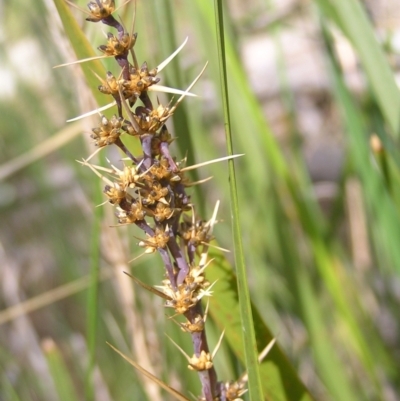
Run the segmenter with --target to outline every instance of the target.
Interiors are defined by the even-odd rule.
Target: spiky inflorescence
[[[179,324],[183,330],[191,334],[195,354],[188,359],[189,369],[198,371],[201,380],[203,393],[200,399],[208,401],[226,401],[237,400],[244,391],[241,383],[219,383],[212,363],[215,352],[209,352],[204,326],[206,317],[201,305],[201,298],[211,295],[211,286],[203,274],[207,265],[207,252],[216,215],[208,222],[196,218],[194,208],[185,189],[192,184],[185,174],[185,167],[170,154],[169,146],[173,140],[165,124],[172,115],[180,102],[189,92],[194,83],[185,91],[174,90],[156,85],[160,80],[156,75],[167,63],[163,63],[156,68],[150,70],[145,62],[139,68],[134,50],[137,34],[128,33],[112,14],[115,10],[114,0],[97,0],[88,4],[90,14],[87,20],[93,22],[101,22],[116,29],[117,35],[109,33],[107,43],[98,48],[107,57],[114,57],[122,69],[119,78],[108,72],[98,88],[101,92],[114,98],[119,113],[111,118],[101,117],[100,125],[92,130],[91,136],[98,149],[115,144],[126,154],[128,160],[121,169],[112,165],[108,168],[93,165],[83,161],[106,183],[104,193],[110,203],[115,207],[118,221],[121,225],[135,224],[145,232],[145,238],[139,242],[139,246],[144,248],[146,253],[159,252],[165,267],[166,276],[162,284],[153,290],[166,299],[165,306],[173,309],[175,315],[183,315],[187,321]],[[174,106],[158,104],[155,109],[147,92],[158,89],[183,95]],[[122,142],[121,135],[135,136],[141,141],[142,154],[134,157]],[[127,58],[132,55],[132,64]],[[140,99],[142,105],[135,106]]]

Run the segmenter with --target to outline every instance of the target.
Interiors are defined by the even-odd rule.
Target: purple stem
[[[179,272],[177,278],[177,284],[178,286],[183,283],[190,270],[186,260],[181,250],[176,241],[176,239],[173,233],[174,232],[170,232],[170,239],[167,244],[170,251],[179,269]]]
[[[123,152],[137,165],[139,162],[137,158],[133,156],[123,143],[119,137],[114,143],[120,148],[122,152]]]
[[[116,102],[118,113],[118,117],[123,118],[122,104],[121,99],[119,95],[120,94],[115,94],[117,95],[112,95],[114,99]]]
[[[174,270],[171,261],[170,256],[166,249],[162,248],[157,249],[161,256],[163,261],[172,287],[174,291],[177,291],[177,287],[176,280],[174,273]]]
[[[152,110],[153,110],[153,106],[151,101],[148,95],[147,91],[143,91],[139,97],[142,102],[147,109]]]
[[[199,375],[202,385],[203,394],[207,401],[213,401],[215,396],[217,393],[217,376],[214,367],[204,371],[198,371]],[[195,356],[200,356],[202,351],[209,353],[208,343],[207,342],[205,330],[200,331],[202,332],[196,332],[192,333],[192,339],[194,350]],[[192,323],[194,323],[195,319],[198,314],[203,315],[202,307],[200,301],[196,305],[191,308],[185,313],[185,317]]]
[[[144,160],[143,164],[146,170],[150,168],[153,162],[151,155],[151,149],[152,135],[148,134],[144,134],[140,136],[140,138],[144,156]]]
[[[227,401],[226,396],[226,390],[225,386],[223,382],[218,382],[217,385],[218,396],[220,401]]]
[[[117,30],[119,34],[119,40],[124,34],[124,29],[122,25],[111,15],[107,16],[109,17],[104,18],[101,20],[102,22],[103,23],[116,29],[118,29]]]
[[[119,56],[116,56],[115,58],[122,70],[122,76],[124,80],[128,80],[130,79],[129,66],[128,56],[128,52],[125,52],[127,53]]]
[[[167,158],[170,167],[172,172],[174,172],[174,173],[178,171],[178,168],[175,162],[170,154],[169,149],[169,144],[166,142],[161,142],[160,145],[160,151],[163,156]]]
[[[193,263],[195,259],[195,255],[196,247],[189,241],[188,245],[187,246],[187,252],[190,265],[191,264]]]
[[[135,224],[147,234],[152,237],[155,235],[154,230],[149,226],[145,220],[139,220],[141,221],[136,221]]]

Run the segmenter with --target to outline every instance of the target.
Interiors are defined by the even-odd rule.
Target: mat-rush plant
[[[207,222],[197,217],[195,207],[185,189],[202,182],[190,182],[184,173],[205,164],[228,159],[223,158],[199,165],[185,167],[185,160],[179,162],[171,155],[169,146],[173,140],[166,123],[185,96],[192,96],[190,91],[206,67],[185,91],[160,86],[158,74],[181,49],[186,42],[165,61],[156,68],[150,69],[145,62],[139,66],[134,48],[137,37],[136,33],[126,31],[123,25],[114,18],[115,5],[113,0],[96,0],[88,4],[89,11],[87,21],[103,23],[115,29],[117,34],[107,33],[107,43],[97,48],[105,55],[94,58],[114,57],[121,69],[120,75],[116,77],[109,71],[104,79],[96,74],[101,83],[98,88],[101,93],[112,96],[114,100],[110,105],[94,111],[96,113],[115,106],[118,112],[111,118],[101,115],[99,127],[93,128],[91,136],[98,150],[82,162],[105,182],[104,194],[115,209],[119,225],[137,225],[147,237],[139,242],[139,246],[145,249],[144,253],[159,253],[165,268],[165,278],[158,287],[151,287],[132,277],[136,282],[165,300],[165,306],[174,310],[173,316],[182,315],[186,321],[178,323],[183,331],[191,335],[194,351],[191,358],[172,340],[189,362],[188,368],[198,372],[202,388],[201,400],[238,401],[245,390],[245,376],[234,382],[219,382],[213,363],[213,359],[222,339],[222,335],[214,351],[210,353],[205,330],[207,308],[203,309],[201,302],[203,297],[211,296],[212,284],[205,278],[205,271],[212,261],[207,257],[218,208],[218,203],[211,219]],[[90,159],[100,150],[111,145],[117,145],[124,155],[122,169],[112,165],[105,167],[89,163]],[[161,91],[182,95],[172,107],[172,102],[165,106],[158,101],[156,108],[149,96],[150,91]],[[140,141],[142,154],[134,156],[121,140],[122,135],[134,136]],[[180,399],[186,398],[153,377],[163,387]],[[147,376],[153,376],[131,361],[134,366]],[[91,59],[77,61],[86,62]]]

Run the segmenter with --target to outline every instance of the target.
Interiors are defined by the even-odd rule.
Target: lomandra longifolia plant
[[[89,163],[93,155],[83,161],[105,184],[104,193],[109,203],[115,207],[115,214],[120,225],[137,225],[144,233],[145,238],[138,243],[145,253],[159,253],[166,272],[159,286],[150,287],[143,283],[139,283],[165,300],[165,306],[172,310],[171,316],[184,316],[184,321],[178,324],[191,336],[193,345],[193,357],[184,354],[188,361],[188,368],[198,372],[203,392],[198,400],[215,401],[237,401],[244,392],[244,380],[225,383],[218,381],[213,361],[217,348],[211,353],[207,341],[205,327],[207,308],[203,309],[201,299],[212,295],[212,284],[205,278],[205,270],[212,261],[208,259],[208,250],[216,218],[217,206],[212,218],[208,222],[199,218],[185,189],[198,183],[191,182],[185,175],[187,171],[198,166],[185,167],[185,160],[179,162],[170,152],[170,145],[173,141],[167,122],[185,96],[194,96],[189,92],[204,70],[185,91],[159,85],[159,73],[181,49],[183,45],[163,63],[154,68],[149,68],[146,62],[139,64],[134,49],[138,34],[128,31],[112,14],[116,11],[114,0],[96,0],[88,4],[89,12],[88,22],[101,22],[115,30],[107,34],[107,42],[98,48],[104,57],[113,57],[120,68],[120,74],[116,76],[109,72],[103,77],[98,77],[101,83],[98,89],[105,95],[112,96],[116,113],[111,119],[101,115],[99,125],[93,129],[91,136],[99,150],[115,144],[122,151],[124,164],[119,168],[113,165],[105,167]],[[157,101],[156,105],[150,95],[154,90],[181,95],[176,102],[164,105]],[[133,154],[120,139],[124,135],[133,136],[141,143],[141,154]],[[179,393],[178,399],[187,399]],[[176,136],[185,135],[183,131]]]

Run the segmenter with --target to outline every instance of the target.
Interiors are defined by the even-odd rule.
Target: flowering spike
[[[178,163],[171,152],[170,146],[174,139],[168,129],[167,124],[169,119],[186,96],[197,96],[190,92],[205,71],[207,62],[198,75],[185,90],[163,86],[157,74],[163,70],[187,43],[188,37],[177,50],[155,68],[149,67],[146,62],[138,63],[134,49],[137,35],[134,31],[136,15],[136,3],[130,33],[122,23],[116,20],[111,14],[116,11],[114,0],[92,0],[89,4],[89,21],[100,22],[118,31],[105,33],[106,43],[98,48],[105,54],[58,66],[72,65],[113,56],[121,70],[119,75],[108,72],[104,78],[94,73],[100,84],[98,88],[102,94],[113,96],[114,102],[70,120],[76,120],[98,113],[102,122],[92,130],[91,136],[98,149],[80,163],[90,168],[105,184],[104,192],[107,198],[106,202],[114,206],[119,225],[135,225],[145,233],[145,238],[139,240],[138,245],[144,248],[143,253],[128,262],[130,263],[150,253],[158,253],[164,266],[164,279],[160,285],[150,286],[127,273],[135,283],[164,299],[164,306],[173,309],[173,316],[180,315],[186,319],[184,323],[178,323],[183,330],[191,335],[194,351],[192,358],[176,345],[185,356],[189,364],[189,369],[198,371],[202,386],[202,401],[232,401],[245,392],[243,382],[218,383],[213,361],[223,339],[222,334],[213,352],[209,352],[205,328],[210,303],[209,300],[203,314],[202,297],[211,297],[216,280],[212,284],[206,279],[205,270],[214,261],[208,257],[213,228],[217,221],[218,201],[210,220],[206,221],[196,216],[195,209],[186,188],[208,181],[211,177],[191,183],[184,172],[206,165],[241,156],[237,155],[225,157],[191,166],[186,166],[186,158]],[[123,154],[123,166],[115,165],[107,159],[108,167],[88,163],[101,149],[110,145],[116,145]],[[170,99],[166,106],[156,99],[156,107],[153,106],[152,91],[178,94],[178,100]],[[123,139],[127,137],[140,141],[140,154],[133,154]],[[162,386],[167,386],[160,381],[116,350],[136,368]],[[109,119],[100,113],[116,105],[117,112]],[[177,394],[179,400],[188,401],[184,396]],[[171,394],[177,395],[173,390],[169,390]]]

